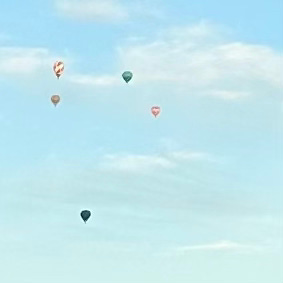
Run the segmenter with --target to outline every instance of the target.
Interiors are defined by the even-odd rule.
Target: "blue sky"
[[[172,1],[94,1],[33,1],[7,1],[0,6],[0,89],[1,93],[0,118],[0,281],[6,283],[94,283],[283,283],[282,169],[283,115],[282,85],[283,69],[283,36],[282,1],[259,2],[255,1],[203,1],[195,3],[180,0]],[[64,60],[65,72],[58,81],[51,68],[56,60]],[[93,215],[85,225],[80,218],[80,210],[90,209]],[[122,81],[121,73],[129,69],[135,74],[129,84]],[[54,93],[61,96],[61,103],[55,108],[49,100]],[[155,119],[149,111],[154,104],[161,107],[161,114]]]

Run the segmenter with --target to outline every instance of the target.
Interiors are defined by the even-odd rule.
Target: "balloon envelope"
[[[81,217],[85,223],[90,217],[91,215],[91,212],[87,210],[83,210],[81,213]]]
[[[55,74],[59,80],[59,77],[63,74],[64,68],[64,63],[61,61],[56,61],[53,66],[53,71],[54,69]]]
[[[51,98],[51,100],[55,107],[60,101],[60,96],[58,95],[53,95]]]
[[[125,71],[122,75],[123,78],[126,82],[127,83],[131,80],[133,76],[132,72],[128,71]]]
[[[158,114],[159,116],[160,111],[160,107],[158,106],[153,106],[151,109],[152,114],[156,117]]]

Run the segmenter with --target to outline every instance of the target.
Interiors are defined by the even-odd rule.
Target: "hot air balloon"
[[[53,71],[54,69],[55,74],[59,80],[59,77],[63,74],[64,68],[64,63],[61,61],[56,61],[53,66]]]
[[[126,83],[127,83],[131,80],[133,76],[132,72],[128,71],[125,71],[122,75],[122,76]]]
[[[153,106],[151,109],[152,114],[155,116],[155,119],[158,114],[159,116],[160,111],[160,107],[158,106]]]
[[[60,101],[60,96],[58,95],[53,95],[51,98],[51,100],[55,107],[56,107],[56,106]]]
[[[91,214],[91,212],[87,210],[83,210],[81,213],[81,217],[86,224],[86,221],[90,218]]]

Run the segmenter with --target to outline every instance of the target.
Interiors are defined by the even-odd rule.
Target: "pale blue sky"
[[[0,116],[0,282],[7,283],[243,283],[283,283],[282,209],[283,83],[283,35],[282,1],[203,1],[195,3],[180,0],[172,1],[97,1],[33,1],[7,1],[0,6],[0,91],[1,95]],[[65,71],[59,81],[52,71],[53,62],[60,59],[65,61]],[[79,216],[82,209],[90,209],[93,215],[85,225]],[[132,71],[134,76],[128,85],[123,81],[121,75],[124,70]],[[61,95],[61,103],[55,109],[50,100],[52,94]],[[155,119],[149,111],[154,104],[161,107],[161,114]]]

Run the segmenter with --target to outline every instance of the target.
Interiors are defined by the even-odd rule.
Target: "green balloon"
[[[133,76],[132,72],[128,71],[125,71],[122,75],[122,76],[126,83],[127,83],[131,80]]]
[[[81,216],[84,222],[86,223],[86,222],[89,218],[91,216],[91,212],[87,210],[85,210],[81,212]]]

